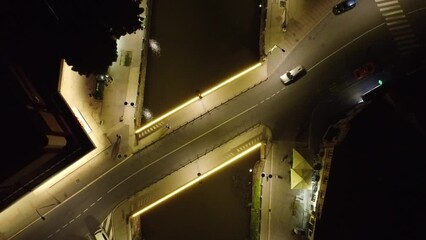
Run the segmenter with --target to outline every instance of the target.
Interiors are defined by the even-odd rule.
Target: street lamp
[[[276,48],[280,49],[284,54],[285,50],[277,45],[275,45],[268,51],[267,55],[271,54],[273,50],[277,49]]]
[[[285,50],[277,45],[274,45],[273,49],[274,48],[279,48],[284,54]]]
[[[275,50],[277,48],[281,50],[281,52],[283,52],[284,54],[285,50],[277,45],[275,45],[270,49],[269,50],[266,54],[264,58],[265,61],[267,59],[265,58],[273,52],[273,50]]]
[[[40,214],[38,210],[36,208],[36,211],[39,216],[43,221],[46,220],[44,216]]]
[[[39,216],[42,220],[46,220],[44,216],[38,211],[45,208],[46,208],[55,206],[60,204],[61,202],[56,198],[52,196],[56,201],[56,203],[54,203],[44,206],[41,207],[36,209],[36,211]]]

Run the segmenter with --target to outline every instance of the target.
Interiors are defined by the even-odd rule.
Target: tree
[[[65,0],[61,1],[53,1],[49,3],[60,23],[62,40],[61,50],[63,57],[70,66],[81,75],[85,75],[105,73],[108,68],[117,58],[117,53],[116,40],[125,35],[133,33],[143,28],[142,23],[143,19],[141,15],[145,9],[140,7],[140,1],[130,0]]]
[[[144,8],[139,8],[139,1],[127,0],[128,1],[116,0],[108,0],[101,8],[96,14],[101,24],[114,36],[118,39],[119,37],[136,32],[137,30],[142,29],[142,25],[143,17],[140,16],[144,12]]]
[[[72,66],[72,70],[77,72],[81,75],[102,74],[107,72],[108,68],[117,58],[117,54],[116,39],[103,30],[89,25],[81,26],[69,25],[63,28],[61,42],[63,43],[61,51],[63,57],[68,65]]]

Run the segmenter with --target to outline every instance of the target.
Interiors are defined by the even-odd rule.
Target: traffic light
[[[378,82],[378,83],[380,87],[383,83],[383,81],[379,79]]]

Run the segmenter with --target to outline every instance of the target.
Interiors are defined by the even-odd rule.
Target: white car
[[[298,65],[298,66],[290,70],[283,74],[280,78],[284,85],[288,85],[293,82],[300,78],[303,74],[305,71],[305,70],[302,65]]]

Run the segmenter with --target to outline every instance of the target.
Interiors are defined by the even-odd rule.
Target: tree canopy
[[[89,24],[82,26],[78,26],[70,25],[63,29],[61,42],[62,42],[61,52],[68,65],[72,66],[72,70],[77,72],[82,75],[98,74],[107,72],[108,68],[117,58],[117,51],[115,38],[111,37],[107,32],[99,28],[94,27]]]
[[[63,44],[60,45],[61,52],[68,65],[71,65],[73,70],[77,72],[81,75],[85,75],[105,73],[109,66],[116,60],[117,56],[116,40],[125,35],[133,33],[143,28],[142,24],[143,18],[141,15],[145,9],[140,7],[140,1],[130,0],[74,0],[50,1],[46,0],[48,6],[59,22],[61,36],[60,40]]]

